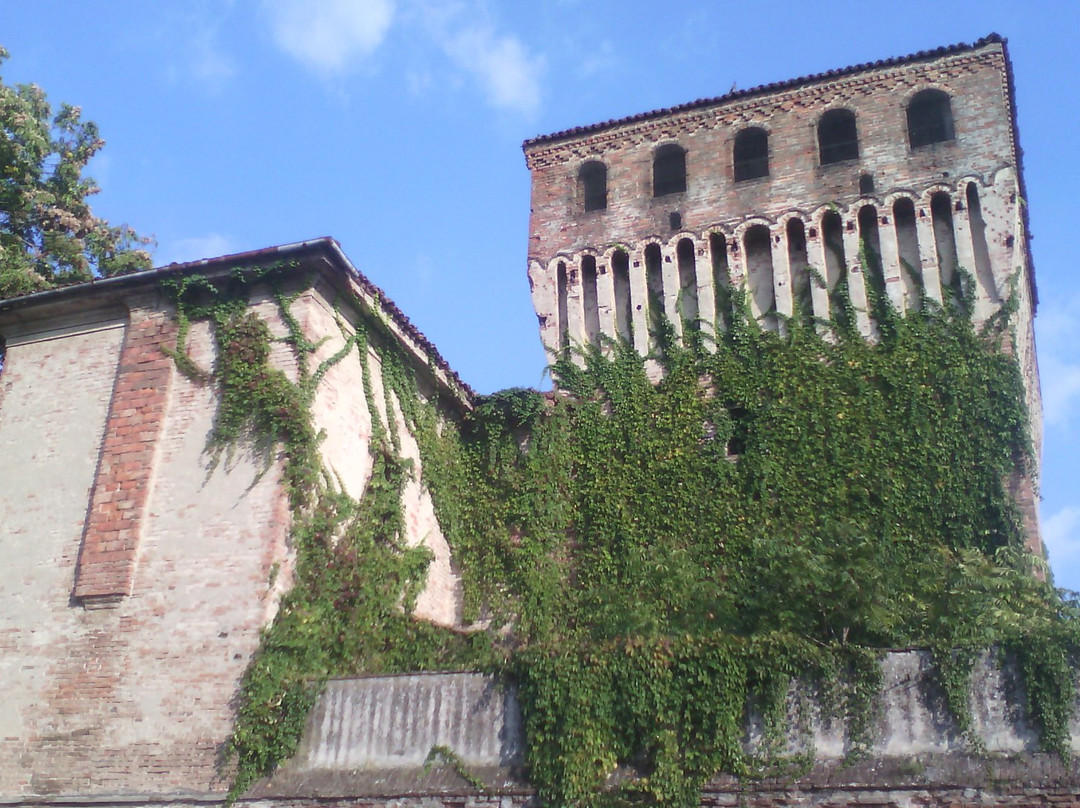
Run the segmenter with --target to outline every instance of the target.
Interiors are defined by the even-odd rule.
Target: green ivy
[[[777,771],[792,680],[815,685],[832,711],[846,721],[850,757],[869,749],[881,674],[880,649],[919,646],[935,649],[938,677],[961,730],[972,736],[967,696],[975,652],[995,645],[1015,651],[1045,748],[1067,755],[1074,654],[1080,642],[1078,609],[1032,572],[1008,479],[1030,463],[1022,381],[1015,361],[1001,351],[1009,310],[977,333],[961,304],[923,299],[920,310],[900,318],[871,282],[876,341],[860,337],[845,289],[833,292],[837,320],[785,319],[780,333],[758,327],[737,289],[724,296],[718,334],[702,323],[684,329],[688,345],[677,344],[671,324],[661,319],[654,339],[659,351],[647,361],[628,345],[612,343],[560,356],[552,367],[558,394],[516,389],[481,398],[462,421],[446,420],[421,393],[410,364],[385,334],[344,331],[346,347],[314,369],[308,365],[314,350],[290,314],[291,297],[275,294],[299,371],[295,384],[269,365],[270,331],[245,305],[253,284],[281,285],[283,269],[239,273],[225,284],[193,279],[176,287],[181,337],[175,359],[192,373],[183,342],[190,320],[207,316],[214,324],[219,359],[208,379],[220,392],[213,444],[219,449],[242,439],[283,453],[292,498],[296,577],[244,678],[230,751],[237,766],[232,798],[292,753],[317,690],[326,677],[361,672],[483,668],[516,678],[526,721],[528,774],[545,805],[626,804],[697,805],[703,785],[720,770],[748,778]],[[404,546],[400,488],[415,469],[401,458],[396,424],[380,422],[369,359],[378,354],[387,414],[399,411],[420,448],[423,478],[463,576],[467,620],[483,620],[486,628],[465,636],[415,621],[408,615],[429,561],[425,550]],[[359,360],[373,423],[371,481],[359,502],[340,492],[322,466],[309,401],[329,365]],[[741,746],[750,707],[765,721],[761,751],[749,757]],[[658,362],[663,376],[653,384],[646,362]]]

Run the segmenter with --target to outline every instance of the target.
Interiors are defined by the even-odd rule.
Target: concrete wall
[[[722,774],[708,786],[703,804],[777,804],[875,805],[1020,804],[1020,796],[1033,800],[1029,804],[1074,804],[1080,789],[1080,768],[1040,752],[1015,668],[986,654],[976,665],[970,699],[975,734],[986,748],[978,754],[958,731],[933,680],[930,654],[907,650],[884,654],[882,688],[877,698],[872,743],[866,757],[854,763],[847,759],[852,741],[841,718],[831,718],[813,691],[792,683],[785,737],[770,762],[777,777],[739,781]],[[432,748],[449,749],[472,777],[487,784],[487,790],[523,802],[529,786],[521,774],[523,736],[513,690],[479,674],[426,674],[332,680],[310,715],[304,740],[294,759],[248,796],[255,805],[264,799],[287,800],[299,797],[350,798],[375,805],[398,804],[397,798],[417,794],[429,797],[478,792],[443,759],[429,760]],[[744,747],[748,753],[763,754],[761,722],[751,714]],[[783,763],[783,757],[810,752],[814,762],[808,767]],[[1080,752],[1080,719],[1072,723],[1074,751]],[[628,767],[612,773],[612,781],[636,776]]]

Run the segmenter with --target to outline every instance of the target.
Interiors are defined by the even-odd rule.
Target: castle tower
[[[921,293],[939,302],[973,279],[974,324],[984,323],[1010,294],[1017,295],[1011,344],[1024,376],[1036,458],[1041,441],[1041,408],[1032,324],[1037,297],[1028,247],[1023,181],[1010,67],[1004,39],[994,34],[977,42],[846,68],[538,137],[523,144],[532,184],[528,272],[543,345],[550,352],[618,336],[645,355],[658,308],[680,329],[695,319],[720,328],[717,302],[728,287],[744,288],[751,312],[765,328],[781,328],[784,319],[800,311],[827,319],[832,289],[845,278],[861,333],[872,338],[875,328],[868,303],[868,287],[878,286],[901,313],[919,305]],[[1031,483],[1026,480],[1015,489],[1036,547],[1038,530]]]

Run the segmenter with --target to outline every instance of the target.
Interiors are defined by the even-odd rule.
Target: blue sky
[[[394,299],[467,381],[480,391],[545,383],[540,346],[525,273],[529,181],[519,144],[536,135],[834,68],[976,39],[994,30],[1008,38],[1013,61],[1041,304],[1036,323],[1046,420],[1041,507],[1043,530],[1058,585],[1080,591],[1080,288],[1066,235],[1075,229],[1080,171],[1073,134],[1080,123],[1080,72],[1073,67],[1080,45],[1080,2],[910,1],[902,3],[710,2],[623,0],[549,0],[534,3],[463,0],[175,0],[138,1],[0,0],[0,41],[12,54],[2,73],[6,81],[40,83],[53,101],[79,104],[109,142],[90,170],[102,188],[95,212],[157,238],[156,264],[189,260],[329,235],[337,238],[357,266]]]

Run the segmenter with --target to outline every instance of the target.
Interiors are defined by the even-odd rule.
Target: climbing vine
[[[237,273],[227,284],[191,279],[175,285],[181,331],[175,361],[195,374],[183,342],[192,319],[212,320],[219,359],[205,381],[220,388],[212,447],[220,452],[242,438],[282,455],[293,508],[294,581],[243,680],[230,752],[236,765],[233,798],[291,754],[319,685],[329,676],[363,672],[478,668],[504,672],[517,680],[526,723],[528,775],[547,806],[640,802],[690,807],[718,770],[750,777],[776,770],[792,679],[808,681],[846,722],[851,757],[868,750],[880,684],[879,649],[918,646],[934,649],[940,683],[961,730],[972,738],[967,686],[977,650],[1000,646],[1015,654],[1046,749],[1067,755],[1074,654],[1080,642],[1080,609],[1034,574],[1008,480],[1029,463],[1023,389],[1016,363],[1000,350],[1008,316],[977,333],[960,304],[931,305],[900,318],[878,294],[872,308],[879,339],[862,339],[849,306],[833,324],[797,316],[778,331],[760,329],[735,289],[723,297],[722,331],[688,327],[681,346],[670,323],[657,323],[657,354],[645,360],[626,344],[611,343],[560,356],[552,367],[558,394],[515,389],[478,399],[467,418],[446,421],[419,392],[415,375],[392,341],[344,330],[346,347],[318,366],[279,286],[288,268]],[[360,360],[373,431],[371,479],[361,500],[350,499],[321,464],[309,402],[331,363]],[[408,615],[429,561],[426,550],[405,547],[400,500],[403,481],[421,472],[464,579],[466,619],[486,628],[464,635],[416,622]],[[295,383],[269,365],[271,335],[245,302],[256,282],[272,288],[299,369]],[[757,755],[744,752],[743,729],[748,708],[763,717],[764,739]],[[419,442],[422,470],[402,459],[395,412]],[[369,355],[378,353],[388,423],[380,423]]]

